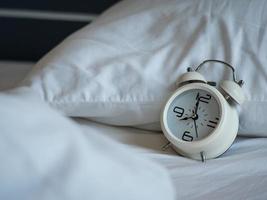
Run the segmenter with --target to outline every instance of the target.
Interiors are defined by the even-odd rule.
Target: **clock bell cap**
[[[177,84],[180,85],[190,83],[196,82],[200,82],[207,83],[207,82],[203,76],[199,73],[194,71],[192,71],[184,73],[182,76],[181,75],[177,81]]]
[[[223,81],[220,85],[221,89],[228,95],[237,103],[240,105],[245,101],[245,97],[242,89],[237,83],[232,81],[226,80],[227,81]]]

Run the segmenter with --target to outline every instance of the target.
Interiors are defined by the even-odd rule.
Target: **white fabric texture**
[[[185,199],[186,200],[208,200],[212,199],[221,200],[246,199],[251,200],[263,200],[267,199],[267,192],[266,188],[267,182],[267,138],[261,138],[237,137],[233,145],[221,157],[211,160],[209,160],[204,163],[179,156],[170,148],[164,152],[160,149],[167,142],[163,135],[152,131],[146,131],[125,127],[113,127],[79,119],[77,121],[84,132],[90,131],[92,128],[98,135],[103,135],[132,148],[138,153],[163,165],[168,169],[175,187],[176,195],[177,200]]]
[[[205,59],[217,59],[226,61],[235,66],[238,78],[245,81],[244,89],[246,100],[240,110],[240,122],[239,135],[266,136],[267,125],[266,121],[267,105],[266,101],[267,97],[267,69],[265,65],[267,58],[266,54],[267,48],[267,5],[265,0],[239,0],[235,1],[229,0],[165,0],[142,0],[132,1],[123,1],[107,11],[93,23],[73,34],[45,56],[35,67],[24,83],[37,91],[51,105],[69,116],[87,117],[94,120],[117,125],[134,126],[156,130],[160,130],[159,122],[160,110],[166,99],[176,88],[175,83],[178,77],[190,66],[196,66]],[[225,68],[213,64],[205,67],[201,71],[208,80],[219,81],[231,78],[231,72]]]
[[[174,193],[169,176],[166,171],[158,164],[137,154],[126,146],[124,147],[118,143],[96,133],[94,129],[89,130],[85,133],[76,124],[52,110],[31,92],[23,87],[15,90],[0,93],[0,111],[1,115],[0,124],[1,129],[0,134],[0,199],[10,200],[15,199],[27,200],[34,199],[47,199],[51,200],[56,199],[73,199],[77,200],[82,199],[99,200],[122,199],[144,200],[151,199],[174,199]]]

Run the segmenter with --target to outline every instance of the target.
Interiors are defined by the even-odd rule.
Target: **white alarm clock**
[[[234,68],[229,64],[219,60],[204,60],[194,71],[192,68],[188,68],[188,72],[182,75],[178,80],[178,88],[167,101],[163,109],[161,117],[161,126],[164,133],[169,142],[167,146],[171,145],[179,154],[193,159],[205,161],[207,159],[216,158],[225,152],[232,144],[237,134],[239,121],[236,105],[242,104],[245,98],[241,86],[244,84],[242,80],[238,81],[236,80]],[[198,71],[202,65],[208,62],[217,62],[229,66],[233,73],[233,81],[225,80],[220,85],[220,89],[218,89],[214,86],[214,82],[207,82],[203,76]]]

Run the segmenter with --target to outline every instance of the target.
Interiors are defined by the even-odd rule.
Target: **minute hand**
[[[197,95],[197,101],[195,106],[195,110],[193,111],[194,117],[193,116],[195,131],[197,139],[198,137],[198,133],[197,128],[196,121],[198,118],[197,112],[198,110],[199,102],[199,98]]]

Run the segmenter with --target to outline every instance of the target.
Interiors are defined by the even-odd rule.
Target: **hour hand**
[[[192,117],[185,117],[181,119],[179,120],[185,120],[192,119]]]

